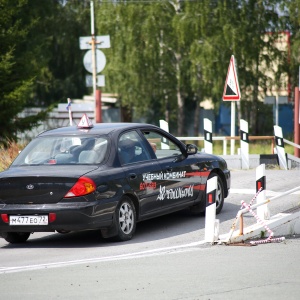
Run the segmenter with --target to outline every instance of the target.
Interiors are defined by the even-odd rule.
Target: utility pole
[[[96,63],[95,38],[94,16],[94,5],[93,1],[90,1],[91,22],[91,26],[92,48],[92,72],[93,92],[94,99],[95,103],[95,123],[96,121],[97,104],[96,97],[96,88],[97,90],[96,81],[96,76],[97,72],[96,67]]]
[[[95,36],[94,5],[94,1],[92,0],[90,2],[91,26],[91,37],[79,37],[79,45],[81,50],[88,50],[84,57],[84,66],[88,72],[92,73],[92,75],[86,75],[86,82],[87,86],[93,88],[93,96],[95,104],[94,115],[94,119],[96,123],[102,123],[101,100],[101,91],[97,90],[97,86],[105,86],[105,75],[97,75],[97,73],[102,71],[106,64],[106,59],[104,53],[97,48],[110,48],[110,36]]]

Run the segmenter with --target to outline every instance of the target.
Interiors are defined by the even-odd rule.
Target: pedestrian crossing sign
[[[223,94],[223,101],[239,101],[240,99],[240,92],[237,74],[236,72],[234,56],[232,54],[230,61],[226,78]]]

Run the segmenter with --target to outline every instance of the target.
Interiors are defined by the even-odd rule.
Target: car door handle
[[[172,171],[172,167],[167,167],[166,170],[167,172],[171,172]]]
[[[129,179],[132,180],[136,179],[137,177],[138,176],[134,173],[130,173],[129,175]]]

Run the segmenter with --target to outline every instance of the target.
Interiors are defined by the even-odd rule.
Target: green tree
[[[83,52],[79,48],[79,36],[87,35],[90,24],[89,4],[84,2],[72,2],[62,7],[61,1],[35,0],[0,0],[0,116],[1,134],[0,143],[4,144],[9,140],[16,140],[19,132],[29,130],[45,118],[52,105],[60,101],[65,101],[69,97],[80,97],[86,93],[85,80],[85,73],[82,62]],[[24,118],[18,117],[24,108],[31,106],[41,106],[45,109],[39,114]]]
[[[29,47],[28,38],[29,34],[37,25],[35,20],[25,15],[31,11],[27,1],[23,0],[16,1],[0,0],[0,93],[0,125],[1,129],[0,140],[0,144],[6,145],[9,140],[17,140],[17,133],[31,128],[38,123],[39,120],[45,116],[45,112],[41,113],[37,115],[24,118],[18,118],[18,113],[20,113],[26,105],[26,101],[32,92],[35,74],[35,68],[26,62],[31,61],[36,52],[25,51]]]
[[[32,97],[32,105],[47,106],[59,102],[66,102],[68,98],[80,98],[89,91],[85,85],[85,78],[86,72],[83,65],[83,57],[85,52],[79,48],[79,36],[90,36],[90,10],[89,1],[68,1],[64,6],[60,4],[60,1],[52,1],[42,0],[35,3],[36,14],[32,17],[39,19],[39,27],[34,30],[32,38],[38,35],[42,51],[36,55],[37,66],[40,59],[45,59],[46,63],[37,75],[35,82],[34,97]]]
[[[239,118],[249,120],[252,134],[258,134],[261,129],[261,124],[258,119],[261,101],[270,87],[279,84],[283,69],[287,62],[286,55],[275,47],[275,43],[282,29],[277,8],[278,1],[214,1],[208,0],[199,2],[197,8],[190,11],[195,22],[194,26],[200,38],[196,39],[192,47],[193,89],[201,91],[201,96],[211,98],[217,108],[220,104],[228,66],[231,55],[235,56],[241,93],[241,102],[239,106]],[[272,78],[268,72],[273,69],[276,81]],[[273,61],[276,61],[278,70],[274,67]],[[199,17],[197,21],[194,17],[197,13]]]
[[[182,31],[184,20],[183,6],[180,1],[161,1],[150,3],[145,2],[137,3],[133,1],[120,1],[116,3],[104,3],[97,10],[97,21],[98,29],[101,34],[110,34],[112,43],[111,49],[107,56],[108,65],[104,72],[108,74],[107,89],[118,93],[121,98],[122,105],[130,108],[134,106],[138,114],[152,115],[157,120],[164,117],[167,121],[177,123],[178,134],[183,134],[184,127],[185,105],[185,99],[191,95],[189,72],[188,72],[190,61],[188,55],[189,48],[187,44],[189,42]]]
[[[111,48],[104,50],[107,60],[107,65],[103,72],[106,77],[106,86],[103,91],[118,93],[122,109],[126,112],[124,121],[132,121],[132,107],[137,116],[144,116],[148,121],[157,123],[159,119],[164,118],[171,124],[170,129],[176,127],[179,135],[184,133],[189,110],[195,110],[195,133],[199,133],[197,127],[200,101],[211,98],[217,109],[220,104],[230,56],[234,55],[237,62],[239,79],[242,96],[239,115],[250,122],[252,134],[257,134],[260,129],[258,114],[262,97],[272,85],[279,85],[282,74],[290,73],[296,79],[296,68],[299,63],[299,14],[299,0],[292,1],[272,0],[220,0],[182,1],[178,0],[162,1],[95,1],[96,35],[109,34],[111,39]],[[79,36],[90,36],[90,1],[0,0],[0,120],[2,128],[2,140],[16,138],[18,132],[29,129],[38,122],[42,115],[21,119],[16,116],[27,106],[41,106],[48,107],[59,101],[66,101],[66,98],[80,97],[92,89],[85,88],[85,72],[82,62],[84,51],[80,50],[78,41]],[[286,54],[273,46],[281,30],[292,30],[291,69]],[[276,72],[276,78],[271,78],[266,71],[272,69]],[[272,32],[266,40],[266,32]],[[279,68],[274,69],[274,60]]]
[[[288,67],[288,73],[290,77],[290,83],[292,87],[299,86],[299,77],[300,55],[300,0],[288,0],[286,1],[281,1],[280,7],[282,16],[281,17],[281,22],[282,30],[286,30],[291,35],[289,40],[290,44],[290,51],[287,58],[290,64],[286,64],[285,72]]]

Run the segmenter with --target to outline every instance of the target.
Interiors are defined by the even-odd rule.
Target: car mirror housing
[[[198,151],[198,149],[196,145],[192,144],[187,144],[186,147],[186,151],[187,155],[192,155],[197,153]]]

